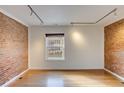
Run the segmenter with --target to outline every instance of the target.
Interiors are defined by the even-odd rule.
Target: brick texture
[[[0,85],[4,84],[6,82],[22,72],[23,71],[27,69],[28,67],[28,28],[25,26],[16,21],[15,20],[8,17],[0,12]]]
[[[104,28],[105,38],[105,68],[106,68],[119,75],[123,77],[124,77],[124,19],[123,19],[119,21],[107,26]]]

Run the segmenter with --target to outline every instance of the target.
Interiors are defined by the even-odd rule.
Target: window
[[[46,59],[49,60],[64,60],[64,47],[65,49],[64,42],[64,33],[54,33],[52,34],[46,34]]]

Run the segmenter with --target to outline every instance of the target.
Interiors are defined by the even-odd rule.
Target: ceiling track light
[[[31,11],[30,16],[33,14],[39,19],[42,24],[44,23],[42,19],[40,17],[33,9],[30,5],[27,5],[27,6],[30,10]]]
[[[92,23],[88,22],[72,22],[69,24],[96,24],[94,23],[90,22]]]
[[[105,15],[101,18],[95,22],[72,22],[69,24],[96,24],[101,21],[108,16],[113,13],[114,13],[115,16],[115,14],[118,15],[116,14],[117,8],[114,9]]]

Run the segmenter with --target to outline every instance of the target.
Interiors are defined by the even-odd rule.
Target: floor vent
[[[120,82],[123,84],[124,84],[124,82]]]
[[[20,79],[24,78],[22,77],[18,78]]]

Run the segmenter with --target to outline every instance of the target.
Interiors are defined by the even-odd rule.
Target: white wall
[[[29,27],[29,68],[36,69],[103,69],[104,67],[104,32],[102,27],[92,26],[75,26],[77,27],[71,26],[33,26],[31,27]],[[65,60],[63,61],[46,61],[45,58],[45,48],[44,43],[45,45],[45,39],[44,37],[45,33],[51,33],[53,32],[64,32],[65,34]]]

